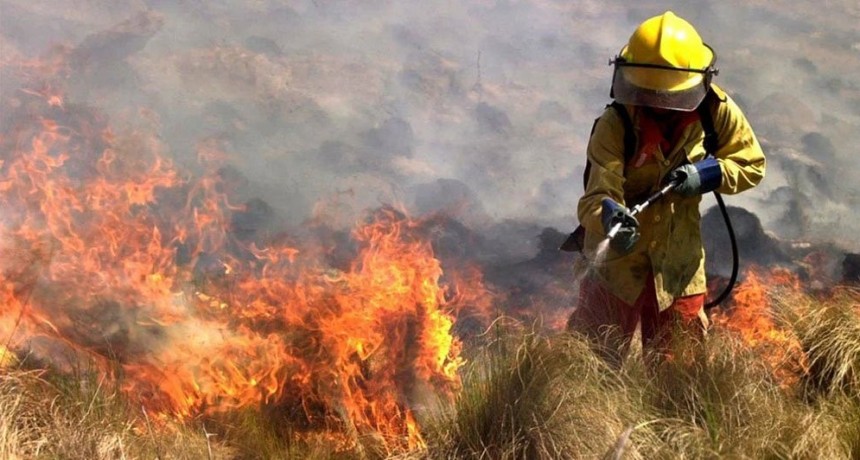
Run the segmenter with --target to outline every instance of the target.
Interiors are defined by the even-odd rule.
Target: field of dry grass
[[[714,313],[715,326],[704,346],[674,351],[680,358],[652,372],[636,349],[621,369],[608,368],[582,340],[557,331],[577,294],[570,275],[571,260],[560,257],[551,235],[565,236],[579,192],[588,129],[606,101],[611,68],[604,65],[640,20],[662,11],[666,3],[540,0],[473,2],[188,1],[0,0],[0,395],[0,458],[138,459],[518,458],[860,458],[860,293],[851,289],[830,289],[845,251],[859,252],[855,153],[860,137],[860,72],[857,0],[803,1],[690,2],[676,5],[676,13],[693,21],[721,58],[719,80],[748,115],[768,155],[768,179],[754,191],[729,202],[749,212],[743,264],[790,264],[806,277],[806,285],[771,283],[766,291],[736,290],[746,305]],[[520,319],[543,316],[547,329],[496,318],[498,311]],[[394,208],[402,202],[410,212],[436,218],[413,220]],[[726,254],[707,250],[709,261],[729,261]]]
[[[781,333],[790,335],[804,352],[804,365],[789,367],[791,376],[761,348],[744,340],[740,334],[718,324],[704,345],[653,372],[647,372],[636,350],[622,369],[614,370],[604,365],[581,339],[565,334],[540,334],[516,324],[497,322],[468,353],[470,362],[462,371],[463,387],[453,400],[433,403],[415,410],[427,448],[390,452],[373,433],[363,433],[346,445],[327,433],[304,433],[295,419],[260,411],[247,411],[181,422],[158,419],[122,397],[116,382],[82,371],[67,375],[36,369],[4,352],[4,368],[0,376],[0,458],[70,458],[75,459],[158,458],[485,458],[490,459],[549,458],[818,458],[847,459],[860,457],[860,293],[845,288],[823,298],[800,293],[792,288],[769,292],[775,313],[771,319]]]

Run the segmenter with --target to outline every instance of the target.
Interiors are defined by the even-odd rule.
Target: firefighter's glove
[[[693,196],[703,194],[715,190],[721,185],[722,179],[722,174],[720,166],[717,159],[710,157],[695,163],[682,165],[671,172],[666,180],[669,182],[677,182],[678,184],[674,190],[684,196]]]
[[[621,254],[626,254],[631,251],[640,237],[639,228],[639,223],[626,207],[608,198],[604,198],[602,202],[602,221],[604,232],[607,236],[613,228],[620,223],[620,228],[610,241],[610,247]]]

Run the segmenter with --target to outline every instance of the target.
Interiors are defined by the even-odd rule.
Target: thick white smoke
[[[442,206],[458,210],[470,225],[512,219],[567,229],[574,226],[585,146],[592,121],[607,101],[610,69],[606,64],[641,20],[670,8],[693,23],[717,52],[722,73],[716,80],[742,104],[767,150],[770,171],[761,188],[728,200],[760,214],[767,229],[783,237],[831,240],[855,251],[858,230],[855,156],[860,130],[860,38],[857,27],[860,10],[853,0],[828,2],[826,10],[813,3],[734,1],[717,3],[644,1],[632,7],[626,2],[540,0],[518,1],[202,1],[137,0],[133,2],[6,0],[0,2],[0,50],[3,64],[2,99],[8,104],[17,97],[19,77],[11,63],[48,55],[57,44],[72,51],[69,101],[106,110],[115,125],[153,129],[178,161],[193,168],[196,144],[216,140],[230,154],[230,163],[248,179],[249,194],[262,197],[290,222],[304,221],[320,201],[338,201],[347,218],[368,206],[398,201],[423,211]]]

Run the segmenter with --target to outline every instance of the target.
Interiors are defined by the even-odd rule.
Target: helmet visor
[[[616,60],[614,67],[612,94],[615,100],[623,104],[627,104],[682,111],[693,111],[703,100],[708,90],[710,84],[711,70],[681,69],[670,67],[636,64],[632,64]]]

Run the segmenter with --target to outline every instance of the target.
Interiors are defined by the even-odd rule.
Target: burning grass
[[[341,243],[296,241],[288,234],[270,238],[237,231],[237,219],[246,218],[247,205],[235,204],[234,183],[219,161],[224,156],[214,143],[202,142],[198,152],[202,173],[182,171],[163,156],[157,141],[145,132],[117,134],[95,112],[83,107],[55,107],[34,102],[31,116],[40,122],[11,130],[0,152],[0,334],[10,351],[29,355],[60,373],[70,374],[82,361],[115,384],[123,396],[149,413],[152,423],[160,425],[263,408],[304,422],[295,428],[308,436],[335,433],[327,440],[341,449],[362,448],[368,436],[385,453],[423,446],[411,407],[423,391],[449,395],[459,386],[460,342],[452,333],[455,316],[467,297],[456,295],[458,281],[451,275],[442,283],[442,268],[428,240],[419,233],[421,222],[387,207],[368,214]],[[472,299],[483,294],[473,289]]]
[[[0,134],[0,429],[0,456],[7,458],[473,458],[855,458],[860,456],[860,318],[856,291],[842,290],[831,296],[810,296],[786,273],[750,273],[728,309],[714,316],[716,327],[705,345],[692,351],[675,350],[680,358],[656,372],[646,372],[636,353],[620,371],[608,368],[576,337],[499,322],[478,338],[470,330],[484,327],[495,310],[507,309],[469,260],[438,258],[432,241],[433,223],[384,206],[347,231],[327,226],[322,217],[291,234],[257,231],[267,207],[238,199],[241,180],[232,176],[217,141],[200,142],[198,172],[186,171],[173,164],[155,131],[116,132],[99,110],[67,101],[55,90],[25,91]]]
[[[140,410],[135,410],[113,385],[96,374],[60,375],[38,370],[4,369],[0,375],[0,458],[89,458],[93,459],[120,458],[197,458],[209,451],[220,458],[232,458],[235,451],[208,440],[204,434],[191,424],[158,429],[151,427],[146,420],[146,414]]]
[[[677,343],[674,355],[684,358],[667,362],[655,371],[646,371],[637,352],[619,372],[606,368],[578,338],[566,336],[542,337],[531,334],[504,335],[472,362],[464,381],[464,389],[455,404],[442,411],[428,435],[433,457],[451,458],[857,458],[860,389],[856,386],[857,306],[860,299],[855,291],[842,291],[834,297],[817,298],[802,293],[794,279],[784,273],[751,273],[740,287],[731,309],[716,316],[717,324],[704,345],[692,349]]]
[[[479,327],[498,300],[466,261],[451,260],[446,268],[436,256],[425,222],[390,208],[378,209],[340,238],[314,245],[288,235],[266,237],[234,231],[246,207],[235,203],[230,177],[220,165],[218,145],[200,145],[201,175],[185,173],[163,158],[158,144],[144,133],[115,134],[91,111],[47,105],[38,126],[15,132],[4,151],[0,192],[6,213],[0,221],[0,330],[3,338],[3,443],[10,456],[147,457],[305,458],[464,457],[505,458],[718,458],[848,458],[860,451],[860,325],[856,290],[840,290],[831,296],[805,294],[799,282],[787,272],[750,272],[726,310],[714,313],[715,329],[704,346],[674,354],[681,358],[655,373],[645,372],[635,355],[622,370],[610,370],[577,338],[497,324],[480,338],[458,336],[455,321],[468,317]]]
[[[152,415],[122,392],[122,377],[115,383],[99,372],[65,372],[29,370],[27,356],[21,363],[7,357],[0,381],[0,453],[6,458],[22,457],[107,458],[740,458],[856,458],[860,450],[860,389],[857,378],[860,294],[843,288],[828,296],[803,294],[792,285],[768,281],[763,298],[773,307],[772,326],[797,340],[809,364],[792,379],[785,380],[785,367],[773,367],[774,350],[751,341],[738,321],[750,312],[728,310],[702,346],[682,354],[653,372],[646,371],[637,349],[621,370],[610,369],[592,353],[585,342],[570,335],[537,331],[500,319],[462,353],[469,363],[459,370],[463,386],[454,398],[426,396],[412,408],[426,446],[392,450],[384,435],[365,430],[354,443],[344,444],[337,424],[329,431],[306,432],[303,416],[275,406],[239,409],[167,423],[154,423]],[[740,293],[762,279],[748,278]]]

